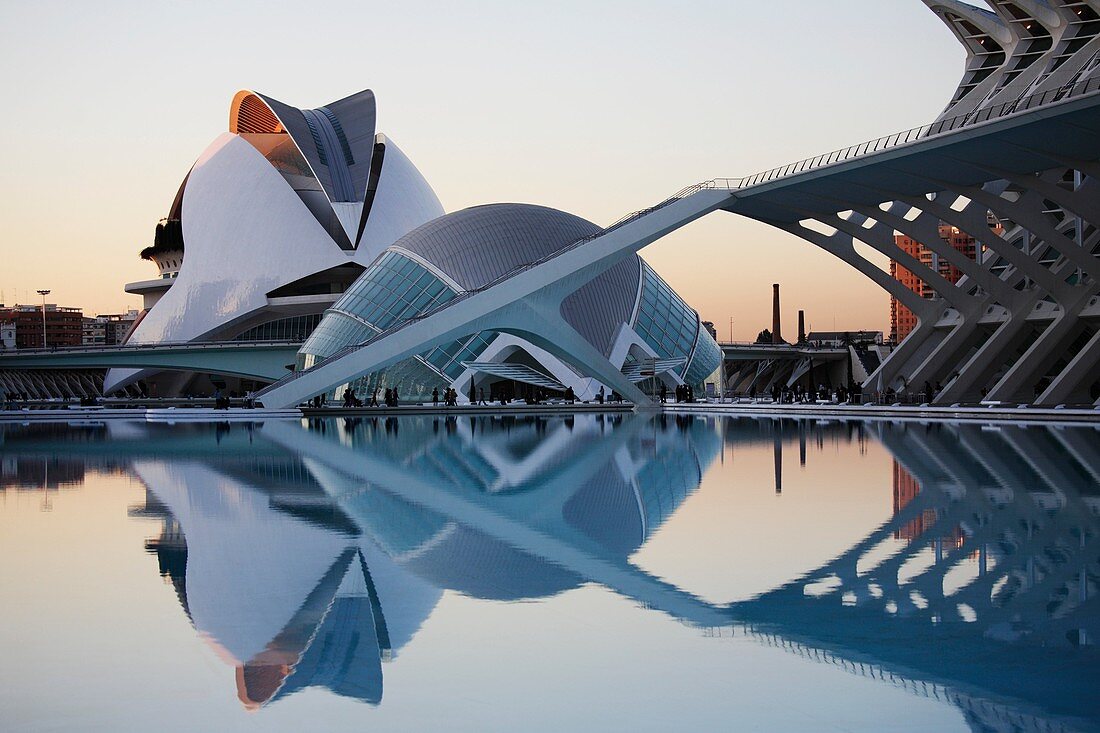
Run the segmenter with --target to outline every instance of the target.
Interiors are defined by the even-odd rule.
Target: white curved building
[[[477,207],[445,216],[439,201],[417,169],[391,141],[375,132],[375,96],[368,90],[315,110],[299,110],[252,91],[241,91],[231,103],[229,128],[204,151],[187,175],[153,244],[141,253],[159,267],[159,279],[127,285],[127,291],[144,295],[146,309],[129,338],[129,344],[247,340],[306,340],[298,362],[302,367],[446,300],[483,287],[514,268],[533,262],[601,229],[569,214],[540,207],[514,204]],[[476,384],[489,396],[495,384],[506,385],[509,397],[536,388],[561,392],[570,386],[581,399],[595,397],[601,386],[622,392],[654,370],[670,387],[686,382],[697,386],[719,366],[719,350],[696,314],[637,256],[586,284],[581,279],[561,304],[561,316],[598,354],[597,360],[613,378],[594,383],[592,371],[522,334],[487,331],[469,334],[358,381],[369,389],[394,386],[403,399],[427,399],[433,389],[452,385],[465,394]],[[156,395],[211,391],[227,382],[230,389],[255,389],[255,383],[189,373],[112,369],[104,383],[106,393],[145,378]]]
[[[317,325],[322,311],[392,242],[417,226],[445,213],[438,199],[419,171],[391,140],[375,131],[376,110],[374,94],[367,90],[314,110],[297,109],[252,91],[240,91],[231,103],[229,128],[203,152],[182,183],[156,243],[141,254],[159,265],[160,278],[126,285],[126,291],[144,295],[146,311],[130,336],[129,343],[289,339],[301,339]],[[160,374],[158,395],[206,386],[191,384],[194,374]],[[118,369],[109,372],[103,391],[109,392],[152,373]]]
[[[573,349],[557,350],[557,340],[570,330],[583,339],[622,379],[634,384],[654,374],[670,388],[687,383],[696,388],[719,367],[721,351],[694,311],[636,254],[564,294],[560,302],[561,329],[540,334],[510,329],[475,331],[362,377],[355,384],[367,393],[394,387],[402,399],[427,400],[434,389],[452,386],[472,399],[482,394],[487,398],[527,396],[533,388],[562,393],[570,387],[581,400],[595,397],[600,388],[614,389],[619,385],[602,383],[574,359]],[[307,369],[344,348],[362,343],[374,336],[466,294],[482,290],[497,280],[601,231],[597,225],[563,211],[527,204],[494,204],[469,208],[443,216],[415,229],[391,245],[330,309],[299,352],[298,369]]]

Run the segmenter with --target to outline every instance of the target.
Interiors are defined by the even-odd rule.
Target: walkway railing
[[[1100,91],[1100,76],[1085,81],[1065,85],[1045,92],[1019,97],[995,106],[985,108],[833,151],[741,178],[726,178],[712,179],[710,188],[739,190],[848,160],[950,132],[966,127],[988,122],[1047,105],[1083,96]]]
[[[1100,91],[1100,76],[1089,80],[1066,85],[1042,93],[1019,97],[1001,104],[943,120],[816,156],[741,178],[716,178],[686,187],[655,205],[627,214],[601,230],[577,240],[541,258],[518,266],[476,289],[466,291],[446,302],[381,331],[362,343],[347,346],[316,362],[309,369],[293,372],[257,393],[257,397],[295,380],[328,363],[343,357],[485,290],[637,220],[647,215],[704,190],[721,190],[736,191],[885,150],[1027,111],[1039,107],[1091,94]]]
[[[104,345],[60,346],[58,347],[0,350],[0,356],[35,356],[59,354],[90,353],[123,353],[128,350],[169,350],[182,348],[193,349],[254,348],[261,347],[281,347],[301,345],[302,340],[286,340],[242,341],[174,341],[143,344],[139,343]]]

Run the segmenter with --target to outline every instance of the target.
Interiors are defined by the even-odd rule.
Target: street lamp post
[[[46,304],[45,300],[47,295],[51,293],[51,290],[47,289],[41,289],[36,292],[42,296],[42,311],[43,343],[43,349],[47,349],[46,330]]]

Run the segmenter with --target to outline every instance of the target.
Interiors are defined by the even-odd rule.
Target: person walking
[[[437,408],[439,400],[439,392],[437,387],[433,387],[432,393],[433,407]]]
[[[487,406],[487,403],[485,399],[484,391],[483,387],[477,387],[477,405],[482,406]]]

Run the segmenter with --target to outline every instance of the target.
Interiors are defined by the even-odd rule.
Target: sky
[[[378,98],[378,130],[394,140],[425,175],[448,211],[491,202],[529,202],[566,210],[603,226],[704,179],[742,176],[932,121],[945,105],[963,71],[963,48],[920,0],[831,0],[651,2],[309,2],[17,2],[0,0],[0,94],[8,113],[0,117],[5,164],[0,171],[0,302],[39,302],[35,289],[51,288],[49,301],[99,314],[140,306],[140,298],[123,293],[123,284],[156,276],[153,264],[138,259],[193,161],[228,125],[228,106],[237,89],[254,89],[297,107],[315,107],[370,87]],[[705,319],[715,322],[720,338],[750,339],[771,323],[771,282],[782,284],[784,329],[791,332],[799,308],[815,329],[888,329],[889,300],[885,293],[839,260],[790,235],[733,214],[717,212],[647,247],[641,254]]]

